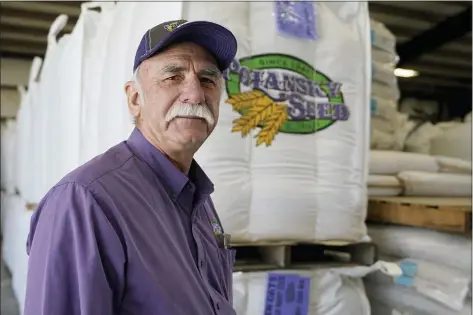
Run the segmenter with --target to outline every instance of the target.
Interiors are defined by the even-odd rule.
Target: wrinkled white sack
[[[372,46],[384,51],[391,53],[392,55],[396,55],[396,51],[395,49],[396,43],[396,39],[393,33],[387,29],[385,25],[372,19],[370,20],[371,26],[371,42]]]
[[[398,63],[399,59],[398,55],[397,54],[393,54],[384,50],[378,48],[373,46],[371,52],[373,61],[376,62],[394,67]]]
[[[442,134],[432,139],[430,145],[430,154],[435,155],[454,157],[459,158],[470,161],[472,160],[472,126],[471,121],[465,123],[460,126],[452,128],[446,131]]]
[[[408,137],[405,142],[405,147],[406,151],[427,154],[430,152],[431,140],[436,137],[443,134],[443,131],[438,127],[429,122],[426,122],[411,133]]]
[[[401,194],[403,189],[402,185],[396,176],[388,175],[376,175],[370,174],[368,180],[368,196],[396,196]]]
[[[386,119],[390,119],[395,113],[398,113],[397,108],[397,103],[389,99],[384,99],[379,97],[373,96],[371,96],[370,104],[371,106],[371,115],[374,116],[378,116]]]
[[[425,196],[448,197],[470,197],[472,194],[472,176],[468,174],[433,173],[417,171],[402,171],[397,176],[403,184],[404,188],[403,194],[407,196]]]
[[[404,152],[384,151],[371,150],[370,155],[369,174],[395,175],[402,171],[410,170],[415,171],[436,172],[440,169],[435,158],[429,155],[424,154]]]
[[[440,156],[435,156],[440,168],[440,172],[451,173],[458,173],[471,174],[472,172],[472,165],[471,161],[469,161],[462,159],[450,157]]]
[[[402,258],[407,258],[423,260],[457,269],[467,274],[471,274],[472,250],[472,241],[471,237],[413,227],[386,225],[378,225],[370,224],[368,227],[368,234],[377,246],[380,255],[387,255]]]
[[[390,284],[394,283],[401,287],[411,288],[423,295],[442,304],[450,309],[458,311],[462,310],[465,304],[465,299],[469,291],[471,283],[471,275],[466,274],[458,270],[434,263],[417,259],[394,259],[390,260],[382,257],[384,260],[393,262],[399,264],[404,274],[400,277],[389,277],[379,272],[368,275],[365,279],[371,282],[379,284]]]
[[[2,188],[4,188],[7,193],[14,193],[17,185],[17,176],[16,172],[17,170],[16,166],[17,160],[17,151],[16,147],[18,143],[17,130],[17,122],[13,119],[9,119],[4,125],[2,122],[1,139],[1,170]]]
[[[389,85],[391,86],[374,81],[373,83],[372,81],[371,91],[372,95],[382,98],[387,99],[389,99],[393,101],[398,101],[400,97],[400,91],[398,86],[396,85]]]
[[[387,64],[384,64],[374,61],[372,63],[372,77],[373,81],[376,81],[389,86],[397,86],[398,83],[397,78],[394,74],[394,69],[391,65]]]
[[[370,148],[373,150],[394,150],[396,147],[396,139],[394,135],[374,129],[372,126],[371,129]]]
[[[471,303],[467,303],[463,309],[460,312],[452,310],[437,302],[425,296],[411,288],[407,288],[394,284],[379,284],[368,281],[364,281],[367,295],[369,299],[372,303],[381,303],[399,311],[407,310],[409,315],[458,315],[471,315]]]
[[[402,191],[402,188],[386,188],[372,187],[368,187],[368,196],[373,197],[390,197],[397,196],[401,195]]]
[[[369,187],[390,188],[399,188],[403,186],[397,177],[392,175],[380,175],[370,174],[368,178],[368,185]]]
[[[371,116],[371,127],[376,130],[389,134],[393,134],[404,125],[406,124],[408,119],[407,115],[401,113],[395,112],[391,117]]]
[[[464,119],[464,122],[471,122],[472,120],[472,112],[471,112],[467,114]]]
[[[348,314],[369,315],[370,311],[369,303],[365,294],[361,278],[370,273],[380,270],[393,276],[401,274],[400,268],[397,265],[380,261],[373,265],[368,267],[350,267],[332,268],[320,266],[312,270],[276,270],[269,272],[234,273],[233,280],[233,284],[234,288],[233,293],[234,300],[233,305],[238,315],[251,315],[264,313],[269,273],[288,274],[292,274],[310,278],[309,306],[309,310],[308,314],[315,315],[344,315]]]
[[[4,206],[7,207],[5,215],[5,221],[4,225],[5,229],[3,234],[2,255],[6,265],[12,273],[12,289],[18,301],[20,310],[20,314],[23,314],[23,308],[25,301],[28,265],[28,256],[26,250],[26,243],[30,225],[31,216],[33,212],[27,211],[25,207],[26,201],[18,195],[7,195]]]

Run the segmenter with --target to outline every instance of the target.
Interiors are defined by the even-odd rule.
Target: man
[[[213,130],[218,119],[219,105],[223,84],[222,73],[235,57],[237,46],[235,36],[226,28],[210,22],[188,22],[180,20],[164,23],[147,31],[138,47],[133,70],[135,79],[125,84],[129,110],[137,126],[129,138],[69,174],[50,190],[40,203],[32,219],[28,243],[29,265],[25,311],[26,315],[206,315],[212,314],[233,315],[231,291],[234,251],[225,247],[226,239],[210,197],[214,186],[192,157]]]

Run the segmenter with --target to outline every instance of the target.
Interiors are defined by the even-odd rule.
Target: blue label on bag
[[[408,287],[412,287],[414,284],[414,279],[413,277],[403,276],[399,276],[394,279],[394,283],[404,286]]]
[[[296,275],[287,274],[269,273],[268,277],[264,315],[308,315],[309,305],[310,281],[309,277],[303,277]]]
[[[279,0],[275,2],[275,11],[277,28],[280,33],[302,39],[317,40],[315,15],[314,10],[313,3],[302,1],[281,1]]]
[[[371,98],[371,115],[375,115],[377,111],[377,100],[373,98]]]
[[[414,277],[417,274],[418,266],[417,262],[409,260],[404,260],[400,262],[400,267],[402,271],[404,276]]]

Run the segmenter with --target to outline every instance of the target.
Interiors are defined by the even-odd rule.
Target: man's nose
[[[193,78],[189,78],[184,82],[183,87],[183,89],[180,97],[180,101],[186,103],[198,104],[203,103],[205,102],[205,98],[204,91],[201,85],[200,80],[200,79],[196,77],[191,77]]]

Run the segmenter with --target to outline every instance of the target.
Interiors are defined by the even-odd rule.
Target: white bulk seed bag
[[[30,152],[34,152],[35,157],[32,161],[33,166],[32,169],[33,194],[31,202],[39,202],[55,183],[54,177],[57,166],[58,143],[61,136],[61,128],[54,123],[61,120],[60,111],[63,101],[60,90],[61,82],[58,76],[60,68],[60,60],[66,46],[70,38],[70,34],[66,34],[58,39],[58,36],[66,25],[68,18],[66,15],[60,15],[52,24],[49,31],[47,39],[47,47],[44,60],[39,77],[39,82],[36,94],[31,96],[31,100],[35,103],[32,107],[32,123],[30,143]]]
[[[99,103],[100,92],[104,83],[102,77],[105,61],[109,57],[107,54],[107,39],[111,31],[111,27],[116,13],[116,5],[112,2],[90,2],[88,6],[90,10],[99,9],[100,15],[97,24],[87,38],[87,45],[85,45],[83,54],[81,107],[80,162],[81,164],[102,153],[99,149],[99,127],[103,122],[103,117],[99,117],[99,108],[105,105]],[[118,93],[123,93],[123,90]]]
[[[128,111],[124,84],[132,78],[133,62],[137,48],[143,36],[148,29],[166,21],[180,19],[182,14],[182,2],[128,2],[120,1],[115,5],[112,21],[106,22],[109,29],[105,51],[101,53],[106,55],[101,71],[101,87],[98,99],[99,108],[96,114],[99,118],[108,117],[107,124],[99,124],[98,140],[96,144],[98,152],[102,152],[115,145],[124,139],[128,138],[134,127],[131,116]]]
[[[229,79],[223,92],[220,106],[219,121],[213,133],[196,154],[196,159],[215,184],[215,191],[212,198],[226,232],[231,233],[233,240],[244,240],[249,238],[251,200],[254,186],[251,177],[250,155],[254,147],[253,137],[242,137],[240,133],[232,132],[233,122],[240,118],[239,112],[233,110],[232,106],[226,102],[230,98],[227,90],[233,91],[236,87]],[[189,20],[208,20],[221,24],[233,32],[237,39],[238,45],[237,59],[244,58],[251,55],[249,35],[250,35],[249,14],[250,2],[208,2],[205,6],[200,2],[187,2],[184,7],[184,17]]]
[[[253,186],[250,214],[250,229],[252,237],[256,239],[339,240],[357,241],[362,239],[365,234],[364,222],[366,209],[366,161],[369,144],[369,105],[370,68],[369,21],[366,3],[353,2],[325,3],[252,2],[250,12],[251,46],[253,56],[239,62],[253,72],[253,85],[247,86],[240,81],[241,91],[262,90],[273,108],[269,107],[263,115],[268,115],[262,128],[254,128],[252,132],[251,175]],[[299,19],[296,28],[286,20],[285,12],[291,12],[293,19]],[[251,123],[250,116],[245,115],[241,118]]]
[[[39,89],[37,80],[43,61],[40,57],[35,57],[31,64],[28,82],[28,89],[22,100],[17,116],[18,127],[17,164],[18,187],[21,195],[26,201],[32,202],[34,194],[33,190],[34,180],[33,164],[30,158],[31,150],[31,142],[34,146],[34,138],[32,138],[34,132],[33,123],[34,121],[33,108],[38,106],[38,95]]]
[[[82,164],[81,155],[81,142],[82,128],[88,128],[88,124],[82,125],[82,98],[84,94],[83,83],[88,80],[94,81],[94,77],[99,77],[99,72],[84,78],[84,71],[85,61],[84,54],[97,30],[101,15],[97,10],[92,9],[98,6],[98,3],[82,3],[80,15],[58,61],[57,82],[59,88],[58,99],[60,102],[55,111],[55,115],[61,118],[51,121],[50,125],[53,126],[57,133],[53,149],[55,151],[54,167],[52,170],[50,186],[52,186],[67,174]]]

